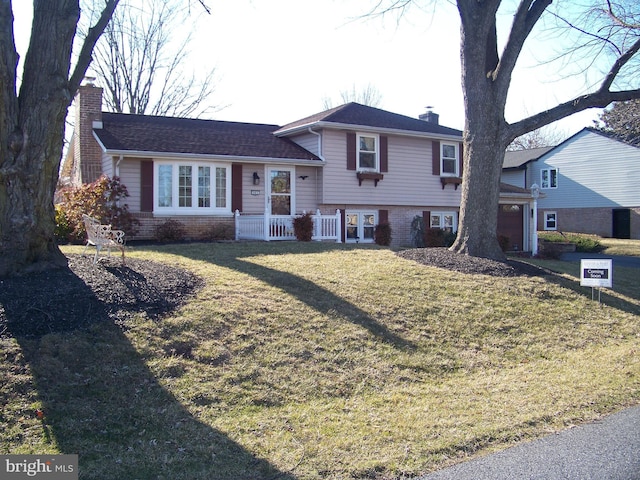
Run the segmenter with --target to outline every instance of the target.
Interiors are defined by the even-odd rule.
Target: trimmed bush
[[[294,233],[298,241],[311,241],[313,234],[313,219],[311,213],[304,213],[304,214],[293,219]]]
[[[161,224],[156,227],[155,237],[158,242],[165,243],[182,242],[185,238],[185,226],[180,222],[174,219],[170,219]]]
[[[499,235],[498,238],[498,242],[502,251],[504,252],[508,251],[510,244],[510,238],[504,235]]]
[[[382,223],[374,226],[374,240],[376,244],[383,246],[390,246],[392,239],[392,230],[389,223]]]
[[[604,248],[600,242],[598,237],[591,235],[574,233],[552,232],[539,232],[538,237],[541,241],[556,243],[572,243],[576,245],[576,251],[579,252],[596,253],[602,251]]]
[[[428,228],[425,233],[425,247],[449,247],[455,242],[456,234],[447,230],[442,229],[438,228]]]
[[[234,226],[227,223],[220,224],[215,224],[211,227],[206,236],[206,239],[212,241],[229,240],[233,240],[235,237],[235,233]]]

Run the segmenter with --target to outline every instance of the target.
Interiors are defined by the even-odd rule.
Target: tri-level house
[[[349,103],[282,126],[274,125],[107,113],[101,111],[102,89],[89,83],[80,87],[75,103],[76,121],[73,139],[63,165],[62,176],[77,184],[94,181],[101,175],[118,176],[131,195],[127,200],[130,211],[141,221],[137,239],[153,238],[156,227],[170,219],[179,219],[192,239],[203,236],[215,225],[228,225],[234,229],[236,238],[272,240],[293,238],[292,218],[304,212],[313,213],[317,228],[315,239],[330,239],[341,242],[373,242],[375,225],[382,223],[391,224],[394,245],[411,245],[410,231],[413,218],[421,215],[427,227],[457,230],[462,176],[462,132],[439,124],[438,115],[432,112],[413,118],[355,103]],[[526,245],[526,233],[522,229],[530,199],[527,190],[510,187],[503,194],[503,202],[521,205],[519,239]]]
[[[632,144],[593,128],[585,128],[553,148],[535,149],[518,152],[507,152],[501,181],[529,189],[535,182],[540,188],[538,230],[554,230],[594,234],[606,237],[640,239],[640,149],[640,145]]]

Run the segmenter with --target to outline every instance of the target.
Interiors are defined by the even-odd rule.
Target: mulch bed
[[[183,304],[202,284],[201,279],[188,271],[159,263],[127,257],[126,265],[122,265],[120,256],[102,257],[97,264],[93,264],[93,256],[69,255],[69,269],[59,269],[0,280],[0,336],[40,336],[48,333],[70,331],[99,322],[111,321],[121,325],[134,313],[143,312],[149,317],[157,318]]]
[[[463,255],[449,251],[447,248],[419,248],[401,251],[396,254],[399,256],[426,265],[469,274],[481,274],[500,277],[535,276],[545,275],[547,273],[539,268],[529,264],[515,260],[509,260],[506,262],[501,262],[485,258]]]

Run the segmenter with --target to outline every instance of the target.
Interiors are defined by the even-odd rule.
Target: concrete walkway
[[[593,423],[581,425],[534,441],[516,446],[495,454],[489,455],[420,477],[420,480],[580,480],[640,480],[640,406],[624,410]]]

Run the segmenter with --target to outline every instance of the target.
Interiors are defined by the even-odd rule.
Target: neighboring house
[[[522,187],[530,187],[534,183],[539,185],[541,194],[538,204],[538,230],[554,230],[594,234],[606,237],[640,239],[640,147],[629,144],[612,136],[592,128],[585,128],[557,146],[546,151],[507,152],[503,173],[503,181]],[[529,159],[516,166],[517,158],[524,159],[528,155]]]
[[[410,225],[416,215],[423,216],[426,226],[457,231],[462,175],[462,132],[438,124],[438,114],[428,112],[417,119],[354,103],[349,103],[283,126],[151,116],[101,113],[102,89],[89,84],[80,87],[76,101],[76,130],[61,173],[73,184],[91,182],[102,174],[119,177],[130,193],[127,201],[130,211],[141,221],[137,239],[153,238],[157,227],[169,219],[179,219],[191,238],[205,237],[211,229],[224,225],[235,228],[236,238],[293,239],[292,218],[304,211],[322,215],[323,232],[315,236],[348,242],[372,242],[375,225],[386,222],[391,225],[394,245],[411,245]],[[500,201],[527,206],[531,199],[527,190],[508,187]],[[526,248],[526,231],[521,231],[522,245]],[[521,220],[529,217],[520,213]]]
[[[501,182],[511,185],[526,189],[530,189],[531,185],[539,181],[536,179],[530,179],[529,164],[539,158],[554,147],[540,147],[530,149],[510,151],[505,153],[501,178]]]

